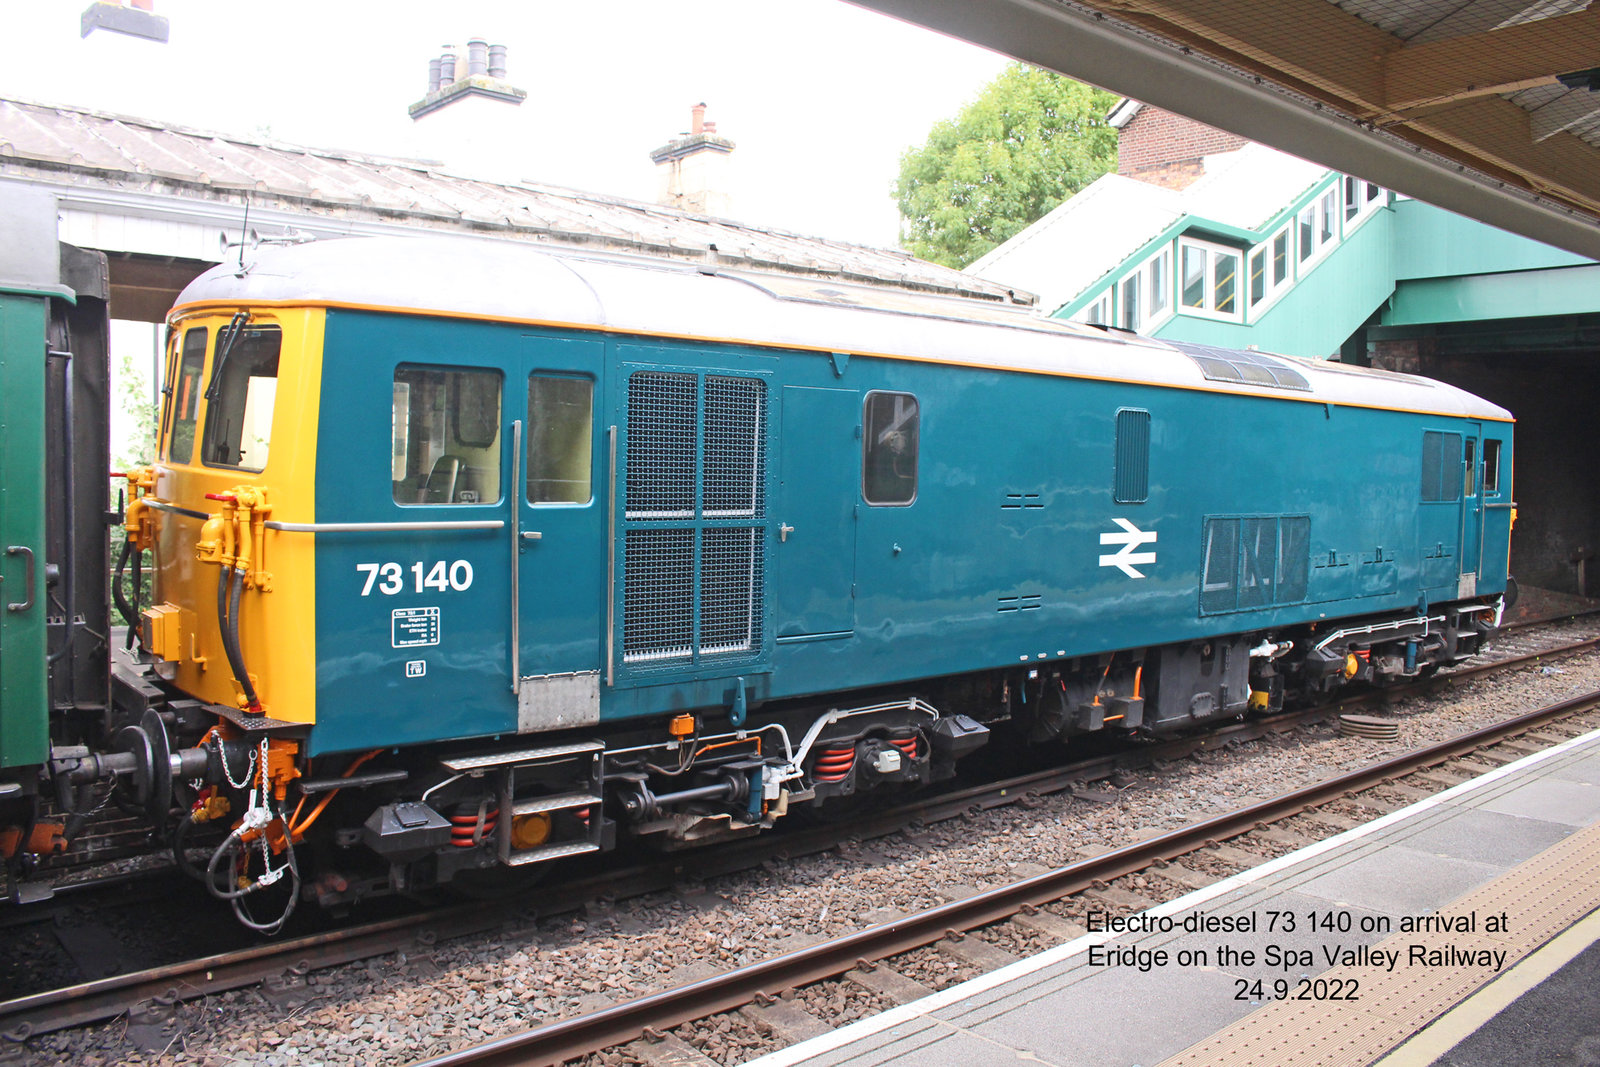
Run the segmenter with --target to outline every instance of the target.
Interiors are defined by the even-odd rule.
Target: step
[[[538,797],[516,801],[513,806],[513,815],[518,816],[602,805],[602,798],[591,794],[575,793]]]
[[[507,766],[537,764],[567,757],[600,751],[605,747],[601,741],[586,741],[563,745],[505,751],[472,756],[460,756],[441,760],[442,765],[449,770],[459,773]]]
[[[545,862],[566,857],[600,851],[600,846],[590,841],[561,843],[512,853],[505,862],[512,867],[541,862]]]

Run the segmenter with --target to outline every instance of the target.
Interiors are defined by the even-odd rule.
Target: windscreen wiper
[[[235,314],[219,340],[216,358],[213,363],[211,379],[203,395],[208,402],[215,399],[220,387],[221,373],[233,346],[251,316],[248,311],[240,311]]]

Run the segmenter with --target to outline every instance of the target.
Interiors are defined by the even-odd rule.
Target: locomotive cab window
[[[402,365],[396,369],[393,384],[393,414],[391,448],[391,474],[394,502],[406,505],[497,503],[501,498],[500,423],[502,376],[497,370]]]
[[[1497,439],[1485,439],[1483,443],[1483,464],[1482,487],[1484,495],[1498,495],[1500,480],[1499,476],[1501,441]]]
[[[532,504],[587,504],[592,497],[593,380],[587,378],[530,375],[527,424],[526,488],[527,500]]]
[[[188,464],[192,462],[199,401],[204,385],[202,378],[209,332],[204,328],[192,328],[185,332],[178,372],[170,389],[167,401],[173,413],[167,453],[168,461],[177,464]]]
[[[268,461],[282,334],[280,327],[243,325],[219,331],[209,386],[206,392],[208,406],[202,456],[205,465],[261,472]]]
[[[911,504],[916,498],[920,411],[917,399],[912,394],[892,392],[872,392],[865,399],[863,458],[863,497],[869,505],[903,506]]]

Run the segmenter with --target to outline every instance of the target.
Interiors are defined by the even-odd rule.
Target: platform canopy
[[[914,22],[1184,115],[1523,235],[1593,258],[1600,258],[1600,2],[1591,0],[852,0],[860,5]]]

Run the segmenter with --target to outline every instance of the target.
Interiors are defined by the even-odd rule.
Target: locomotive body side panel
[[[1483,545],[1504,545],[1507,514],[1450,500],[1420,505],[1426,434],[1487,435],[1466,419],[1311,403],[1297,397],[1208,392],[927,363],[827,355],[349,311],[332,311],[325,433],[318,515],[323,522],[479,522],[479,528],[321,535],[320,697],[325,713],[313,740],[316,751],[551,730],[691,710],[783,699],[1394,611],[1458,598],[1463,536],[1478,522]],[[914,495],[876,504],[862,491],[865,406],[872,395],[913,398],[921,421]],[[1119,412],[1148,415],[1143,498],[1119,500]],[[421,407],[422,372],[492,377],[495,424],[460,437],[465,380],[441,379]],[[1479,594],[1503,589],[1503,554],[1470,577]],[[441,458],[456,465],[456,488],[424,501]],[[512,588],[516,589],[517,664],[512,664]]]

